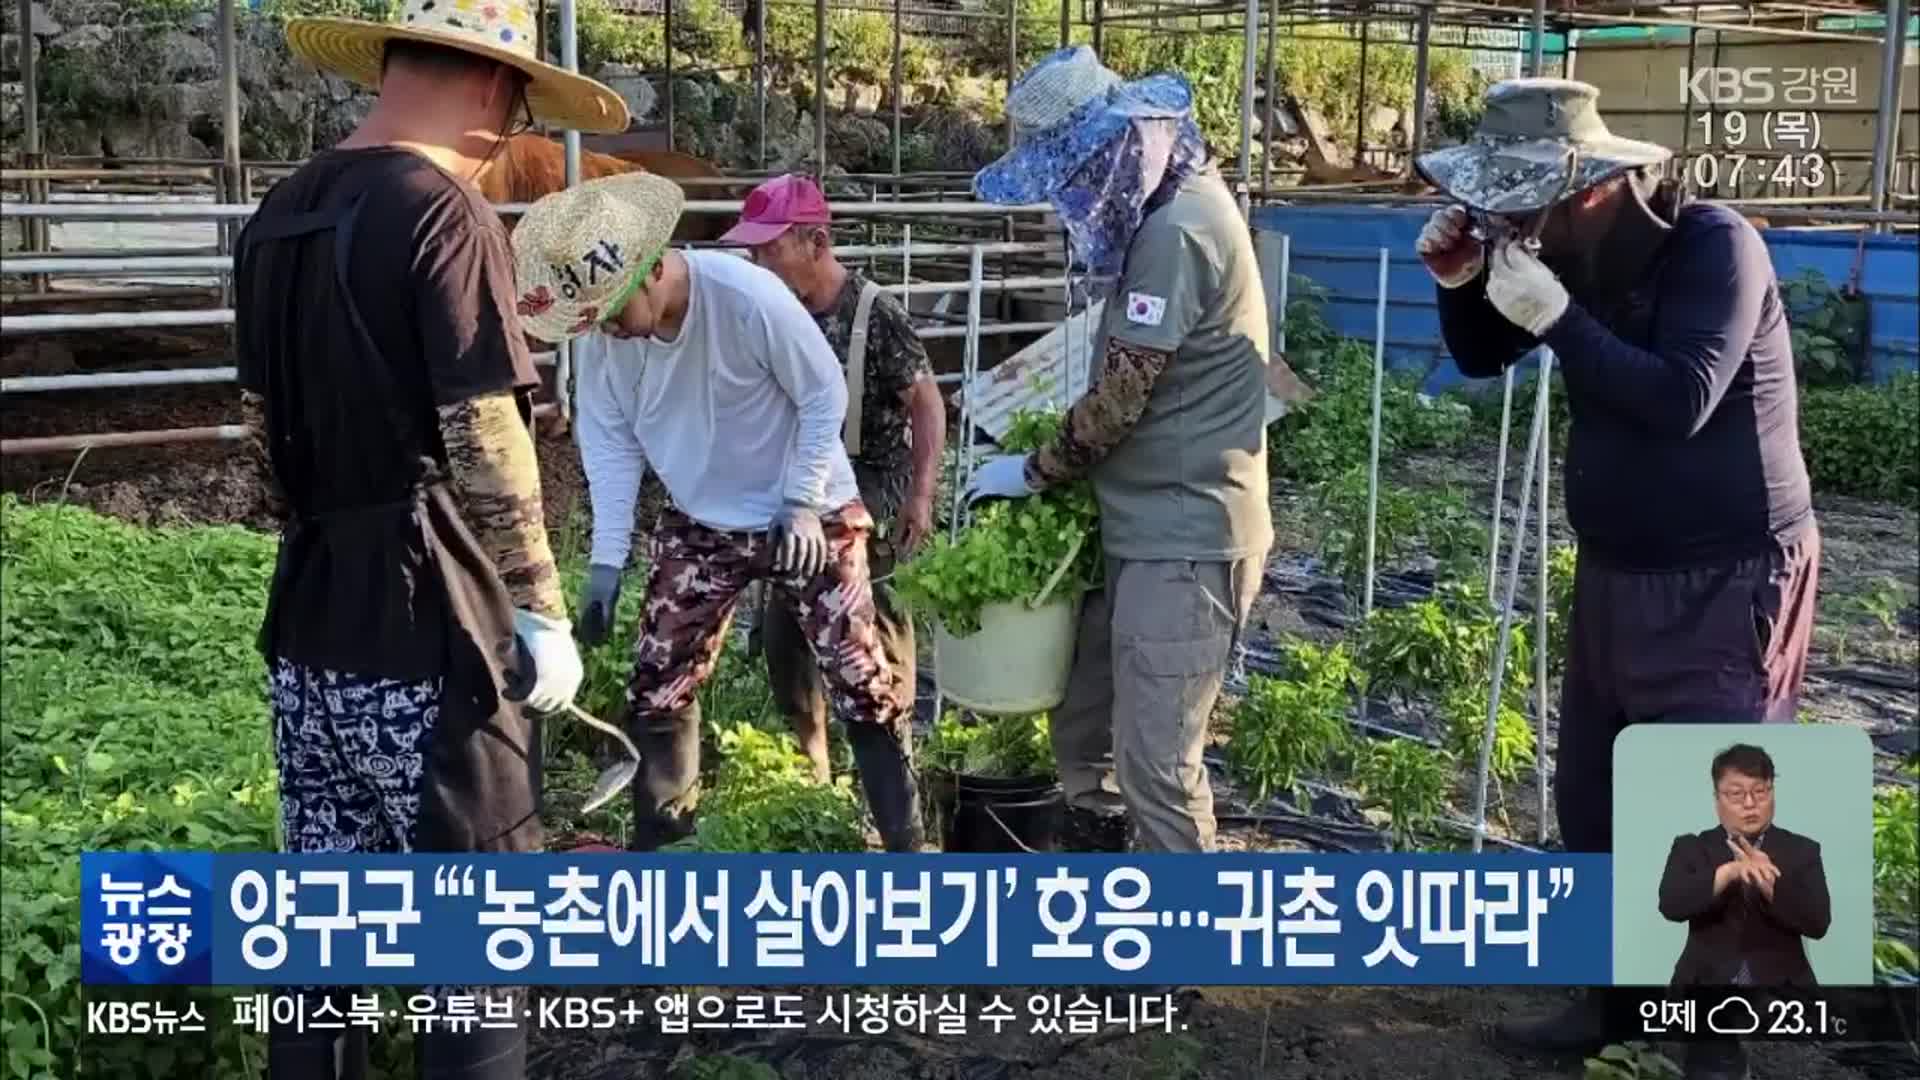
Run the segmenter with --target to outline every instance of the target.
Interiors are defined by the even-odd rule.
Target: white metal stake
[[[1533,487],[1533,472],[1541,457],[1548,399],[1547,390],[1552,361],[1552,352],[1541,350],[1540,379],[1523,476],[1515,530],[1517,539],[1508,561],[1492,675],[1486,725],[1483,729],[1476,773],[1472,850],[1477,853],[1483,849],[1486,832],[1486,816],[1490,760],[1498,718],[1512,629],[1513,606],[1517,593],[1519,572]]]
[[[563,422],[570,422],[572,413],[573,351],[571,343],[563,342],[556,347],[555,395]],[[579,72],[577,9],[576,0],[560,0],[560,41],[562,66],[573,72]],[[581,139],[578,130],[567,129],[563,136],[564,186],[571,187],[581,182]]]
[[[912,226],[910,222],[903,224],[901,244],[902,270],[902,286],[900,296],[903,306],[908,306],[910,312],[910,294],[912,257]]]
[[[1505,478],[1511,429],[1512,404],[1515,380],[1513,367],[1509,366],[1504,372],[1502,408],[1490,526],[1490,545],[1487,573],[1487,597],[1490,604],[1495,593],[1500,548]]]
[[[1538,533],[1535,650],[1536,716],[1536,783],[1538,795],[1537,840],[1543,847],[1548,840],[1548,772],[1545,752],[1549,712],[1548,665],[1549,606],[1550,510],[1551,414],[1544,412],[1540,423],[1541,437],[1538,453]],[[1541,380],[1547,391],[1540,399],[1543,403],[1550,403],[1549,363],[1543,358]],[[1543,357],[1550,355],[1550,350],[1542,348]]]
[[[1279,265],[1278,322],[1278,351],[1281,356],[1285,355],[1287,343],[1286,337],[1287,315],[1289,304],[1290,270],[1290,234],[1282,234],[1281,239],[1281,248]]]
[[[962,521],[965,488],[971,477],[973,458],[973,408],[979,364],[980,318],[984,264],[984,249],[976,244],[971,250],[968,286],[968,309],[966,319],[966,336],[963,343],[962,401],[959,445],[956,454],[953,515],[950,524],[950,536],[956,540]]]
[[[1379,254],[1378,293],[1376,308],[1376,333],[1371,411],[1366,545],[1365,550],[1365,582],[1363,596],[1363,617],[1370,616],[1373,609],[1375,588],[1376,524],[1378,495],[1384,370],[1384,353],[1390,249],[1382,247]]]

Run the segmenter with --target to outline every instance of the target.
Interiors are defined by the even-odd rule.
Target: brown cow
[[[564,147],[559,141],[528,132],[509,139],[506,149],[494,157],[476,179],[486,199],[494,203],[527,203],[565,187]],[[663,150],[633,150],[614,155],[581,149],[581,178],[588,179],[636,171],[650,172],[676,180],[721,178],[725,175],[709,163],[687,154]],[[675,243],[714,241],[732,224],[725,215],[686,214],[673,237]],[[729,187],[709,184],[684,185],[689,199],[714,200],[741,198],[741,194]]]

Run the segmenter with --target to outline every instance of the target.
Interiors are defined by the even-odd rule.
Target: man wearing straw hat
[[[1084,46],[1058,51],[1021,77],[1008,94],[1016,147],[974,181],[981,198],[1000,204],[1052,203],[1066,230],[1074,259],[1094,277],[1118,278],[1094,341],[1094,386],[1068,410],[1059,441],[1031,455],[992,457],[974,474],[969,497],[1018,497],[1076,477],[1089,476],[1099,502],[1107,584],[1083,605],[1067,699],[1052,715],[1052,741],[1069,804],[1068,846],[1113,851],[1124,843],[1123,805],[1143,850],[1190,852],[1214,848],[1215,823],[1204,755],[1211,711],[1235,654],[1272,539],[1265,441],[1269,320],[1250,233],[1192,118],[1192,90],[1177,74],[1124,82]]]
[[[243,407],[262,480],[284,526],[261,642],[269,663],[285,847],[291,852],[526,851],[541,849],[539,726],[519,702],[544,713],[570,703],[583,675],[544,528],[528,398],[538,381],[518,326],[506,229],[470,180],[527,115],[590,131],[624,129],[627,110],[612,90],[535,59],[532,14],[520,0],[485,5],[408,0],[390,25],[334,18],[294,19],[286,27],[291,50],[320,69],[380,90],[378,100],[353,135],[272,188],[238,240],[235,263],[236,325]],[[419,1034],[417,1059],[423,1076],[504,1079],[524,1074],[525,1030],[513,1027],[464,1033],[438,1029]],[[276,1027],[269,1039],[269,1070],[276,1078],[364,1074],[366,1039]]]
[[[1613,740],[1627,723],[1792,721],[1812,636],[1820,542],[1798,437],[1795,374],[1787,319],[1765,242],[1744,218],[1724,207],[1690,201],[1657,171],[1671,156],[1665,148],[1612,135],[1598,113],[1596,88],[1566,79],[1522,79],[1492,87],[1479,129],[1469,142],[1422,156],[1419,171],[1458,203],[1435,213],[1417,243],[1436,282],[1444,338],[1464,375],[1495,376],[1542,344],[1552,347],[1573,415],[1566,460],[1566,511],[1579,543],[1555,777],[1559,830],[1569,851],[1611,851]],[[1599,1001],[1589,996],[1561,1015],[1507,1025],[1512,1039],[1543,1048],[1584,1049],[1602,1036]],[[1744,1076],[1745,1064],[1701,1050],[1689,1060],[1690,1077]]]
[[[651,536],[646,601],[627,698],[643,761],[631,847],[648,852],[689,834],[697,796],[701,727],[697,691],[713,670],[741,592],[760,579],[784,593],[823,677],[833,714],[845,724],[869,803],[889,851],[919,849],[919,814],[909,750],[912,688],[887,656],[878,628],[866,552],[873,526],[841,440],[848,393],[839,363],[807,311],[777,275],[727,251],[682,252],[666,247],[685,201],[677,184],[656,176],[637,174],[598,179],[535,202],[516,229],[521,313],[530,334],[553,343],[585,335],[578,349],[578,436],[593,509],[592,566],[623,568],[628,560],[640,477],[651,466],[673,499]]]
[[[846,371],[848,402],[843,438],[864,503],[879,525],[870,540],[869,565],[873,578],[879,630],[890,657],[908,684],[913,686],[916,663],[913,624],[886,582],[898,557],[910,554],[931,533],[933,501],[946,434],[945,406],[924,347],[902,302],[859,271],[843,265],[833,251],[830,205],[818,184],[808,177],[789,174],[768,181],[749,194],[740,220],[721,240],[748,248],[755,262],[779,275],[813,316]],[[824,781],[829,773],[826,700],[823,685],[791,605],[779,593],[770,593],[760,623],[774,698]]]

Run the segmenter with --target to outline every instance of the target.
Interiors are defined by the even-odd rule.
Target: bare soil
[[[975,1080],[1045,1076],[1050,1080],[1169,1080],[1173,1077],[1480,1080],[1581,1076],[1580,1063],[1537,1060],[1495,1046],[1485,1034],[1492,1020],[1558,1004],[1559,993],[1487,988],[1278,988],[1207,988],[1184,1012],[1185,1032],[1075,1038],[1053,1035],[852,1038],[822,1033],[758,1043],[746,1032],[665,1037],[640,1029],[595,1033],[544,1032],[535,1039],[533,1075],[573,1080],[664,1078],[677,1059],[727,1050],[770,1062],[784,1078],[936,1077]],[[1886,769],[1920,747],[1919,608],[1920,519],[1908,509],[1823,498],[1819,507],[1825,541],[1818,635],[1804,701],[1808,719],[1861,726],[1873,736]],[[227,523],[258,526],[247,477],[229,443],[198,446],[116,450],[0,460],[0,485],[32,502],[62,499],[140,524]],[[6,396],[0,414],[6,437],[222,424],[236,421],[230,385]],[[1911,1056],[1900,1068],[1876,1067],[1843,1049],[1768,1047],[1757,1053],[1753,1074],[1763,1080],[1834,1080],[1915,1075]],[[1336,638],[1347,616],[1317,590],[1265,594],[1255,606],[1253,639]],[[549,423],[539,440],[550,528],[559,535],[582,503],[583,480],[570,436]],[[1235,850],[1299,850],[1301,840],[1274,833],[1215,770],[1224,819],[1223,847]],[[1488,455],[1405,463],[1408,477],[1463,485],[1475,505],[1487,506],[1492,486]],[[38,347],[33,353],[9,343],[0,365],[6,375],[107,368],[111,357]],[[1276,492],[1277,564],[1298,564],[1314,547],[1293,492]],[[1538,843],[1539,790],[1531,782],[1503,793],[1507,816],[1496,830],[1526,844]],[[152,367],[155,350],[207,356],[206,334],[144,335],[121,346],[127,366]],[[1026,991],[1001,988],[1008,1002],[1022,1000]],[[1419,719],[1385,716],[1380,722],[1417,724]],[[1517,476],[1508,486],[1510,520]]]

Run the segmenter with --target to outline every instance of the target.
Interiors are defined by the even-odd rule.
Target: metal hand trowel
[[[571,702],[563,708],[576,719],[599,731],[612,736],[620,742],[628,754],[628,759],[601,771],[582,808],[582,813],[589,813],[602,807],[633,782],[638,774],[641,758],[638,748],[627,734],[617,726],[598,719]],[[515,667],[505,672],[506,680],[504,695],[509,701],[524,702],[535,684],[535,664],[533,656],[524,639],[515,636],[517,660]]]
[[[627,733],[615,725],[596,718],[570,702],[565,710],[579,721],[617,739],[629,755],[628,760],[617,763],[602,770],[582,807],[582,813],[590,813],[604,806],[634,781],[638,774],[641,760],[640,752]]]

